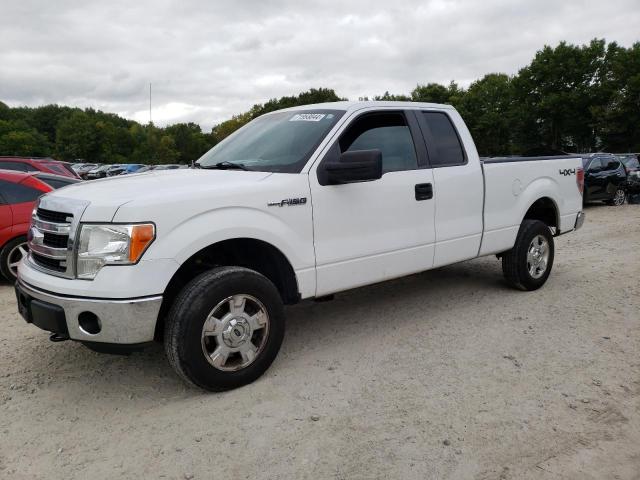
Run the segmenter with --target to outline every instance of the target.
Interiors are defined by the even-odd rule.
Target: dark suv
[[[620,159],[624,166],[627,174],[627,193],[630,195],[640,193],[640,162],[637,154],[620,154],[616,156]]]
[[[603,201],[609,204],[618,206],[624,204],[626,197],[627,174],[624,166],[618,158],[612,154],[600,153],[582,155],[582,159],[585,172],[584,185],[584,202]]]

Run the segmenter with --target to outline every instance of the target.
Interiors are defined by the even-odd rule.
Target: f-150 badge
[[[268,206],[279,206],[277,207],[290,206],[303,205],[307,203],[307,198],[305,197],[302,197],[298,198],[294,198],[284,199],[278,202],[272,202],[268,203]]]

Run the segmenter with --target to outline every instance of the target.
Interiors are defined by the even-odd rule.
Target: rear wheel
[[[552,269],[554,257],[554,246],[553,237],[547,225],[537,220],[524,220],[520,227],[514,247],[502,256],[502,266],[504,277],[510,285],[521,290],[531,291],[540,288],[546,281]]]
[[[0,253],[0,271],[5,278],[13,283],[17,278],[17,273],[18,265],[22,259],[26,257],[28,253],[28,246],[26,237],[22,236],[8,242],[4,247]]]
[[[279,293],[271,281],[255,271],[239,267],[220,267],[201,274],[186,285],[176,299],[168,315],[165,328],[165,350],[170,363],[179,375],[196,386],[213,391],[221,391],[239,387],[255,380],[265,372],[276,357],[284,336],[284,309]]]
[[[620,188],[619,188],[615,191],[614,196],[608,203],[615,206],[620,206],[624,204],[626,199],[626,193],[624,189]]]

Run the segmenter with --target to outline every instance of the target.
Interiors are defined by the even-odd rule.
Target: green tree
[[[611,151],[623,152],[627,151],[636,152],[640,151],[640,42],[627,49],[612,42],[608,47],[604,62],[605,63],[600,80],[600,91],[603,92],[602,98],[594,112],[596,116],[597,128],[604,149]]]
[[[494,156],[511,154],[513,150],[512,140],[513,90],[511,78],[505,74],[489,74],[472,83],[460,101],[459,110],[472,134],[477,148],[481,155],[488,156]]]
[[[589,45],[575,46],[562,42],[555,48],[547,46],[537,53],[530,65],[520,70],[514,81],[515,103],[518,107],[516,115],[519,121],[516,127],[518,134],[518,141],[524,150],[542,146],[555,150],[578,151],[589,151],[598,147],[598,142],[593,114],[601,97],[598,91],[598,82],[605,53],[605,40],[593,40]]]
[[[76,159],[83,159],[91,161],[95,161],[101,158],[100,151],[101,153],[100,137],[90,116],[88,113],[78,110],[59,122],[56,132],[56,153],[59,158],[65,160],[72,161]]]
[[[454,104],[458,102],[463,94],[464,93],[454,81],[451,81],[448,87],[437,83],[429,83],[425,85],[418,84],[415,89],[411,92],[411,100],[415,102],[437,103],[444,104]]]
[[[192,123],[180,123],[169,126],[164,129],[164,133],[173,137],[178,155],[177,159],[179,163],[189,164],[200,157],[214,145],[213,137],[203,133],[199,125]]]

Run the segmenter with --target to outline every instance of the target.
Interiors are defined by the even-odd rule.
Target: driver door
[[[384,110],[364,113],[351,120],[310,177],[316,260],[317,296],[323,295],[428,269],[433,265],[435,238],[433,188],[433,174],[427,163],[426,149],[413,111]],[[382,151],[383,176],[377,180],[337,185],[322,185],[319,180],[324,163],[347,151],[374,149]]]

